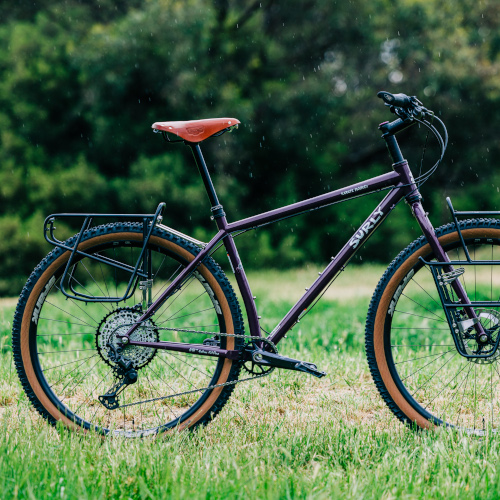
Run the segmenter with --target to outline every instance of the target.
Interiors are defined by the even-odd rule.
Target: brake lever
[[[415,106],[410,108],[405,108],[399,107],[386,103],[384,104],[389,107],[390,111],[401,119],[406,120],[423,119],[427,117],[427,116],[432,117],[434,116],[434,112],[425,108],[421,102],[415,97],[415,96],[411,97],[412,103]]]

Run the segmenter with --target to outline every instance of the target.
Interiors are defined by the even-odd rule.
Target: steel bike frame
[[[179,343],[162,341],[156,342],[141,342],[132,340],[130,336],[143,322],[152,317],[165,301],[169,297],[177,291],[191,274],[216,247],[219,243],[223,242],[242,297],[247,314],[251,336],[262,336],[255,302],[232,235],[244,230],[255,229],[263,225],[306,212],[390,188],[389,192],[332,260],[316,280],[278,324],[267,339],[276,345],[300,319],[336,275],[343,270],[350,260],[392,211],[400,200],[405,198],[413,213],[436,258],[442,262],[451,262],[438,240],[433,227],[421,203],[421,197],[408,164],[403,158],[394,134],[409,126],[400,119],[391,123],[385,122],[379,127],[387,144],[391,156],[394,161],[393,171],[373,178],[302,201],[228,224],[223,208],[218,199],[199,145],[192,143],[186,143],[191,148],[206,189],[211,205],[212,216],[218,226],[218,232],[173,281],[161,295],[142,315],[136,324],[127,332],[119,336],[124,344],[140,346],[235,359],[239,358],[241,352],[199,344]],[[465,306],[471,303],[459,279],[455,280],[452,286],[461,303]],[[472,307],[463,307],[470,319],[477,317]],[[483,330],[479,323],[474,326],[479,335]],[[449,272],[453,269],[451,265],[443,267],[445,272]]]

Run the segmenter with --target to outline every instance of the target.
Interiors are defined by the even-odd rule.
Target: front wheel
[[[374,293],[369,309],[366,326],[366,349],[369,366],[376,385],[382,397],[393,413],[403,422],[425,428],[440,425],[452,426],[478,434],[500,428],[500,367],[498,359],[499,350],[489,358],[477,359],[463,357],[457,350],[430,269],[419,260],[421,256],[427,261],[435,260],[431,249],[425,238],[421,237],[402,251],[385,272]],[[500,221],[489,219],[461,221],[460,228],[470,255],[473,261],[500,261]],[[492,262],[485,265],[468,265],[460,279],[471,301],[498,301],[500,296],[500,267]],[[466,260],[455,224],[449,224],[436,230],[439,241],[452,260]],[[483,316],[489,320],[487,325],[492,346],[498,338],[500,327],[498,308],[492,308]],[[472,353],[479,350],[471,334],[465,341]]]
[[[103,299],[122,296],[131,275],[125,270],[114,268],[87,256],[94,256],[131,266],[135,265],[143,244],[142,224],[118,223],[94,228],[83,233],[79,249],[86,252],[73,261],[64,284],[60,283],[71,252],[55,248],[34,270],[22,292],[15,315],[13,331],[13,348],[16,367],[23,387],[32,404],[52,425],[59,421],[69,427],[132,437],[191,427],[206,423],[218,413],[227,401],[233,389],[241,367],[238,361],[189,353],[126,345],[121,354],[123,360],[133,366],[135,380],[121,390],[116,384],[125,377],[119,375],[121,368],[114,354],[120,345],[117,334],[126,331],[141,317],[143,296],[138,286],[128,300],[117,303]],[[241,349],[243,334],[243,320],[235,293],[222,269],[208,256],[197,269],[163,304],[154,315],[132,334],[132,339],[144,342],[210,343],[227,349]],[[193,244],[156,227],[148,243],[147,252],[151,268],[153,301],[201,250]],[[71,293],[95,297],[87,303],[65,297],[62,292],[62,284]],[[73,237],[67,244],[71,248],[76,242]]]

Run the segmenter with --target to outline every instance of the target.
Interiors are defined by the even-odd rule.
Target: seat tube
[[[227,254],[241,294],[247,315],[250,333],[253,336],[261,336],[258,313],[256,308],[255,299],[252,294],[251,289],[233,239],[232,235],[228,234],[224,239],[224,243]]]
[[[232,236],[228,233],[223,240],[227,255],[234,273],[238,287],[242,296],[248,319],[250,332],[251,336],[261,336],[259,322],[254,298]],[[189,143],[205,187],[211,204],[212,216],[216,223],[219,230],[226,231],[228,225],[223,207],[219,201],[205,161],[202,154],[199,144]]]

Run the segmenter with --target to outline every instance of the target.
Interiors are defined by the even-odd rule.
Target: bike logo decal
[[[345,195],[353,193],[361,190],[366,189],[370,186],[367,185],[363,185],[358,187],[350,189],[351,190],[344,191],[339,194],[344,195]]]
[[[376,224],[380,221],[384,214],[379,206],[371,218],[363,225],[351,239],[349,242],[349,245],[356,248],[364,237],[367,236],[372,229],[375,228]]]
[[[209,295],[214,306],[217,314],[221,315],[222,311],[219,303],[215,296],[214,292],[208,283],[204,278],[198,271],[194,271],[194,274],[196,277],[204,287]]]
[[[192,353],[196,353],[204,355],[218,356],[220,354],[217,352],[193,348],[189,348],[189,352]]]
[[[56,280],[54,276],[53,276],[47,284],[43,291],[40,295],[35,306],[34,312],[33,313],[32,320],[36,325],[38,322],[39,316],[41,309],[42,306],[47,296]]]
[[[391,301],[388,313],[391,316],[393,316],[397,302],[407,284],[414,274],[414,270],[412,269],[406,276],[402,283],[400,284],[395,293]]]

